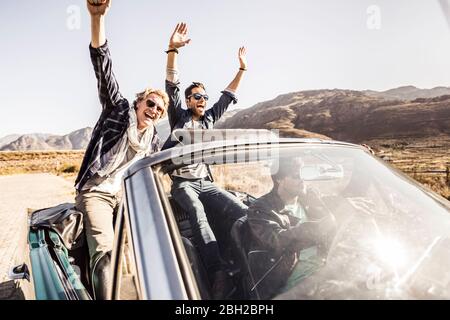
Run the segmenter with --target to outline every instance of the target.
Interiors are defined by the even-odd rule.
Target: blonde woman
[[[109,267],[114,235],[113,222],[113,217],[118,208],[120,201],[121,184],[124,172],[133,163],[147,155],[158,150],[160,143],[154,124],[161,118],[165,116],[169,100],[167,94],[162,90],[148,88],[137,94],[132,106],[120,93],[118,84],[112,69],[112,61],[105,34],[105,16],[111,4],[110,0],[101,0],[96,4],[91,4],[88,0],[87,5],[91,18],[91,35],[90,54],[98,84],[99,99],[102,106],[102,111],[99,119],[94,129],[81,166],[75,185],[77,193],[76,198],[76,208],[84,213],[84,225],[90,258],[91,278],[95,299],[106,299],[110,282]]]

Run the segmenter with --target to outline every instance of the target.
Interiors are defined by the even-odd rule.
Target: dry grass
[[[32,173],[50,173],[66,177],[70,180],[78,173],[84,153],[84,151],[25,151],[23,152],[0,152],[0,175],[8,175]]]
[[[446,198],[450,200],[450,140],[445,137],[437,137],[428,139],[383,141],[383,143],[372,143],[377,149],[376,154],[389,162],[390,164],[404,172],[414,179]]]
[[[450,186],[448,178],[441,176],[436,176],[417,174],[412,176],[413,178],[434,191],[440,194],[444,197],[450,200]]]

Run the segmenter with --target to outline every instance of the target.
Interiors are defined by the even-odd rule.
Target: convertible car
[[[115,220],[115,238],[112,259],[113,286],[110,291],[110,299],[211,299],[213,293],[201,258],[195,245],[187,213],[170,196],[170,173],[189,164],[207,163],[215,184],[227,190],[247,206],[272,190],[273,184],[271,177],[275,161],[284,158],[295,158],[301,160],[300,176],[303,188],[299,192],[299,200],[307,215],[312,212],[334,216],[336,227],[326,247],[321,249],[320,259],[299,276],[300,281],[292,286],[284,286],[269,298],[280,299],[450,299],[450,202],[422,186],[376,157],[366,147],[342,142],[313,139],[277,138],[264,131],[197,131],[178,131],[172,136],[183,145],[156,153],[138,162],[129,169],[123,182],[123,201]],[[36,299],[94,299],[87,260],[88,255],[82,225],[82,215],[70,204],[63,204],[57,207],[35,211],[31,216],[28,237],[30,262],[13,268],[11,276],[33,284]],[[278,262],[270,257],[268,249],[255,242],[245,211],[240,219],[231,223],[211,219],[210,223],[216,235],[234,289],[227,299],[261,299],[261,285],[269,285],[270,274]],[[302,259],[312,252],[307,248],[299,252],[299,266],[306,261]],[[205,209],[214,217],[214,211],[224,209],[219,203]],[[260,259],[267,259],[269,267],[261,271]]]

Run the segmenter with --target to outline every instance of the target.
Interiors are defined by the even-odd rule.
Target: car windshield
[[[210,164],[210,171],[216,185],[231,192],[248,206],[248,237],[245,241],[244,263],[248,266],[251,280],[248,290],[253,291],[275,288],[266,297],[284,299],[413,299],[450,298],[450,208],[446,200],[429,191],[360,148],[334,145],[307,144],[286,148],[280,147],[253,157],[248,154],[241,160],[238,156],[226,158],[223,162]],[[299,227],[305,223],[325,220],[332,215],[333,227],[326,230],[315,229],[318,234],[316,241],[302,241],[301,236],[311,237],[307,228]],[[265,250],[268,256],[252,258],[250,252],[261,252]],[[239,239],[231,239],[228,245],[235,245]],[[225,230],[225,234],[230,234],[231,230]]]

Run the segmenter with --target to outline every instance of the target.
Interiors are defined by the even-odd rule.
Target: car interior
[[[266,259],[273,266],[279,262],[273,260],[269,252],[259,245],[253,239],[247,220],[247,214],[238,219],[227,231],[220,228],[220,224],[209,223],[215,233],[221,250],[221,254],[227,265],[227,271],[233,284],[235,289],[226,299],[245,299],[256,300],[261,299],[258,289],[263,283],[270,271],[260,268],[260,263],[261,259]],[[212,296],[211,288],[205,268],[202,263],[201,258],[194,244],[191,226],[188,215],[169,195],[169,199],[186,251],[188,258],[199,288],[200,294],[203,299],[210,299]],[[329,211],[325,205],[312,190],[308,194],[308,211],[313,216],[323,215],[324,210]],[[241,192],[237,192],[228,190],[242,201],[245,205],[250,206],[257,198]]]
[[[181,235],[184,246],[200,292],[202,299],[211,299],[212,295],[211,288],[206,270],[202,262],[194,243],[192,230],[188,215],[174,200],[170,195],[169,200]],[[230,234],[230,230],[220,230],[217,224],[212,223],[211,225],[217,237],[222,257],[225,261],[227,265],[227,271],[236,288],[227,299],[244,299],[245,295],[241,283],[243,274],[240,263],[240,252],[236,251],[236,246],[233,237],[227,237],[226,234]],[[253,199],[248,197],[244,204],[249,205]],[[236,223],[232,228],[235,228]]]

